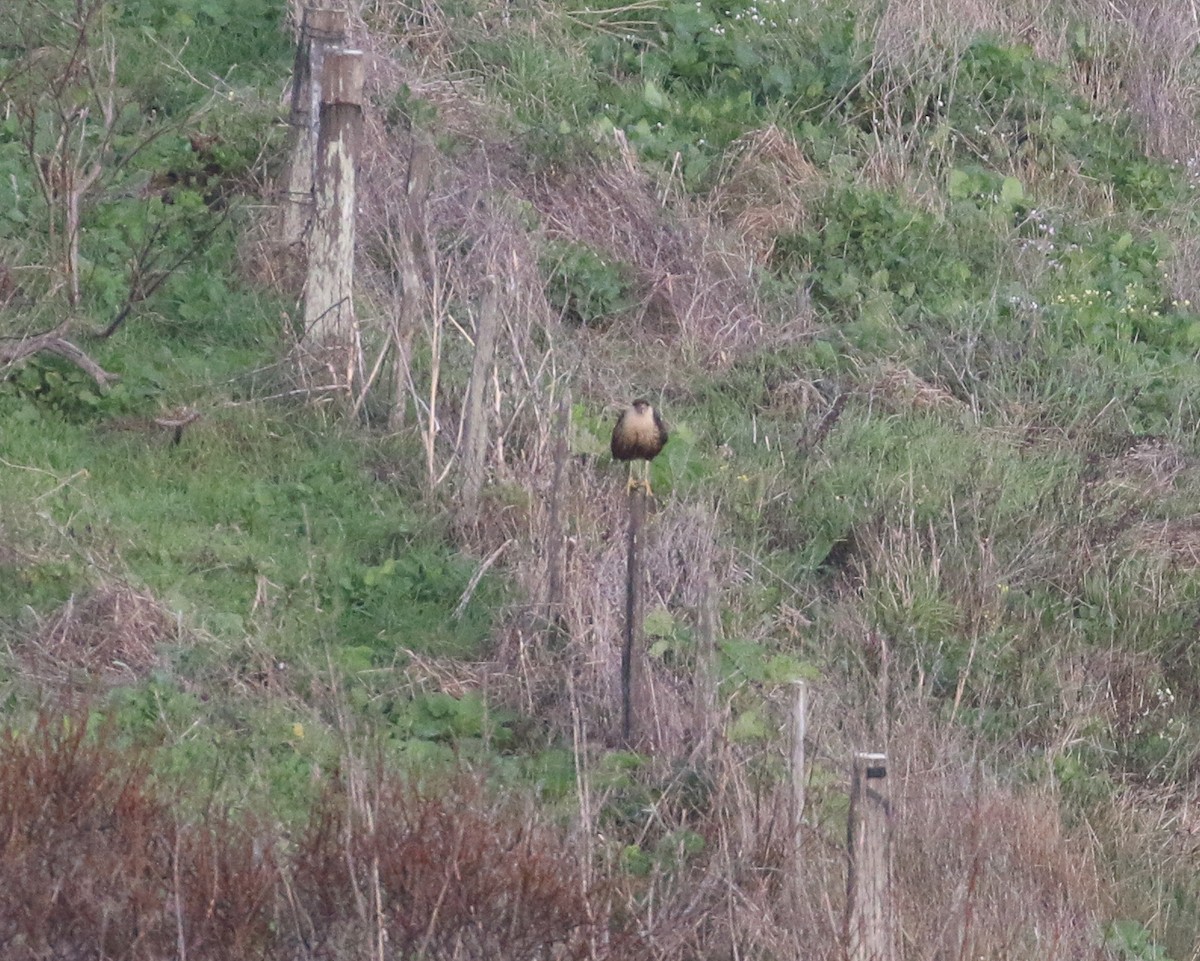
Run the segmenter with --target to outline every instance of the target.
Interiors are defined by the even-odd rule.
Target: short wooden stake
[[[849,812],[848,845],[849,856],[846,925],[846,954],[848,961],[894,961],[895,949],[891,895],[890,852],[890,805],[887,789],[887,757],[883,754],[859,753],[854,756]]]
[[[793,870],[798,879],[800,873],[802,856],[802,825],[806,796],[806,756],[805,745],[808,705],[808,686],[806,681],[794,681],[794,694],[790,772],[792,794]]]

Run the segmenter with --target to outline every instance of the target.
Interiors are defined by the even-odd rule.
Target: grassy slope
[[[420,405],[394,433],[288,399],[286,298],[264,283],[250,202],[280,143],[270,100],[289,68],[270,5],[177,5],[154,22],[166,49],[194,23],[250,46],[191,46],[191,72],[228,77],[212,102],[189,83],[126,67],[127,145],[145,137],[151,107],[175,124],[104,182],[86,216],[84,314],[99,327],[122,305],[141,236],[180,249],[213,218],[198,186],[168,207],[138,191],[166,170],[196,165],[185,136],[195,128],[221,134],[232,215],[113,339],[87,346],[123,383],[101,397],[72,367],[39,357],[0,385],[0,626],[9,653],[0,664],[0,692],[16,729],[59,690],[85,690],[121,745],[148,747],[156,777],[191,817],[224,806],[303,824],[327,773],[372,750],[406,770],[466,758],[570,821],[581,764],[612,842],[594,855],[630,899],[665,903],[671,956],[720,951],[725,938],[762,958],[789,949],[789,927],[826,954],[834,942],[818,893],[838,890],[846,752],[886,745],[902,775],[900,901],[913,957],[950,942],[1000,957],[1057,950],[1081,958],[1105,932],[1132,957],[1194,958],[1200,922],[1187,798],[1194,793],[1200,674],[1194,651],[1197,498],[1195,253],[1200,243],[1189,165],[1200,68],[1175,40],[1196,26],[1166,5],[1144,4],[1152,29],[1064,4],[1022,16],[987,5],[892,4],[882,21],[829,6],[698,4],[510,10],[473,2],[404,16],[382,4],[360,24],[370,49],[402,49],[380,71],[370,143],[432,143],[438,184],[426,215],[451,305],[426,321],[470,318],[485,248],[505,254],[511,328],[497,378],[505,443],[487,525],[463,532],[424,477]],[[587,749],[609,726],[620,550],[615,494],[599,457],[612,406],[634,391],[662,398],[676,435],[656,467],[650,627],[660,738],[657,763]],[[809,823],[812,909],[789,912],[774,883],[788,680],[819,679]],[[0,142],[0,165],[22,197],[0,240],[25,289],[0,318],[14,335],[55,318],[46,214],[11,119]],[[543,416],[566,386],[574,392],[573,453],[564,494],[571,545],[565,611],[556,632],[531,616],[544,579],[553,429]],[[719,584],[725,750],[705,769],[687,767],[690,692],[709,584]],[[128,605],[170,612],[149,636],[162,656],[152,668],[98,669],[87,647],[143,641]],[[364,316],[389,314],[386,222],[363,216]],[[686,891],[722,871],[747,900],[723,926],[701,926],[684,906]],[[448,332],[440,403],[453,422],[470,352]],[[145,418],[187,402],[204,413],[177,448],[144,426]],[[458,618],[451,618],[482,558],[509,544]],[[135,591],[122,616],[83,603],[124,583]],[[136,8],[107,26],[121,46],[145,42]],[[421,392],[437,359],[419,329],[411,374]],[[403,174],[375,154],[366,179],[380,195]],[[434,456],[450,466],[454,431],[442,429]],[[365,409],[388,409],[386,383]],[[930,903],[948,925],[924,927]],[[92,613],[56,621],[68,603]]]

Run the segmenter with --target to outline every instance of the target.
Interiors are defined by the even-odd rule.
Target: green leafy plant
[[[1173,300],[1165,288],[1162,265],[1167,252],[1161,238],[1153,235],[1137,238],[1130,232],[1107,231],[1089,235],[1079,231],[1064,231],[1054,255],[1061,269],[1047,307],[1051,316],[1074,323],[1086,341],[1099,349],[1115,344],[1135,342],[1154,349],[1192,351],[1200,341],[1200,323],[1190,304]]]
[[[587,245],[570,241],[552,240],[545,245],[541,259],[543,272],[548,278],[546,289],[547,299],[562,315],[576,323],[590,327],[603,327],[630,308],[633,303],[632,281],[627,266],[603,257]]]
[[[1164,949],[1154,941],[1150,933],[1142,923],[1132,920],[1125,919],[1111,921],[1104,932],[1104,947],[1116,954],[1120,961],[1170,961]]]
[[[473,649],[485,635],[491,619],[489,604],[497,596],[498,583],[488,576],[472,589],[471,603],[458,612],[475,568],[467,559],[429,548],[419,548],[400,556],[387,557],[378,563],[344,563],[327,589],[339,619],[341,642],[373,648],[386,664],[393,657],[396,638],[403,638],[406,644],[443,646],[464,654]]]
[[[6,385],[17,397],[25,399],[54,412],[65,419],[76,421],[95,416],[102,403],[102,396],[94,380],[74,366],[53,358],[35,357],[28,361],[6,381]]]
[[[122,68],[122,80],[147,111],[154,110],[173,117],[185,112],[206,95],[204,88],[188,79],[188,73],[216,86],[225,94],[236,88],[258,83],[287,69],[293,54],[289,34],[284,28],[284,8],[267,0],[124,0],[115,7],[114,25],[123,31],[124,45],[130,52]],[[144,65],[157,63],[165,50],[178,51],[179,62],[188,71],[148,69]]]
[[[988,273],[982,252],[963,242],[966,238],[937,217],[894,194],[879,189],[837,188],[820,200],[812,216],[822,229],[783,234],[777,239],[772,260],[772,269],[797,281],[810,283],[814,300],[825,309],[858,319],[887,321],[889,313],[909,322],[924,314],[948,311],[979,290]],[[962,183],[959,191],[968,191],[968,184]]]
[[[732,3],[702,0],[673,3],[653,12],[622,34],[609,33],[588,39],[591,57],[616,82],[605,94],[605,122],[622,129],[641,156],[679,173],[689,189],[700,189],[724,148],[734,139],[767,122],[775,112],[795,116],[824,111],[830,103],[860,102],[857,92],[867,70],[869,52],[858,39],[853,17],[833,10],[823,11],[802,29],[795,9],[777,0],[736,0]]]

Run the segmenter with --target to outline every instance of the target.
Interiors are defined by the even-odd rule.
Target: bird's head
[[[632,408],[640,415],[644,415],[647,411],[651,410],[651,406],[648,400],[642,399],[638,399],[632,402]]]

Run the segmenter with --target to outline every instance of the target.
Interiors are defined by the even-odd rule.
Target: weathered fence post
[[[303,244],[313,211],[313,193],[315,178],[322,73],[326,52],[345,44],[347,31],[347,14],[343,11],[306,7],[303,12],[293,71],[289,125],[288,156],[281,240],[287,246]]]
[[[499,301],[498,284],[495,276],[487,276],[476,327],[473,364],[465,399],[463,439],[463,461],[464,475],[461,498],[464,520],[473,524],[478,518],[479,500],[483,484],[488,435],[484,399],[493,363],[496,335],[499,324]]]
[[[634,702],[637,687],[639,662],[637,645],[642,633],[641,603],[640,596],[642,575],[641,564],[641,533],[646,511],[647,494],[641,487],[630,489],[628,499],[630,509],[627,548],[626,612],[621,665],[622,722],[622,743],[631,750],[637,733],[636,708]]]
[[[363,57],[361,51],[340,51],[327,54],[323,70],[317,160],[315,216],[309,246],[309,260],[305,296],[305,328],[307,341],[332,372],[336,385],[349,390],[361,368],[361,348],[353,301],[356,167],[362,124]]]
[[[887,757],[883,754],[859,753],[854,756],[849,810],[848,847],[849,858],[846,921],[846,953],[848,961],[893,961],[895,952],[891,895],[890,834],[890,806],[887,787]]]

